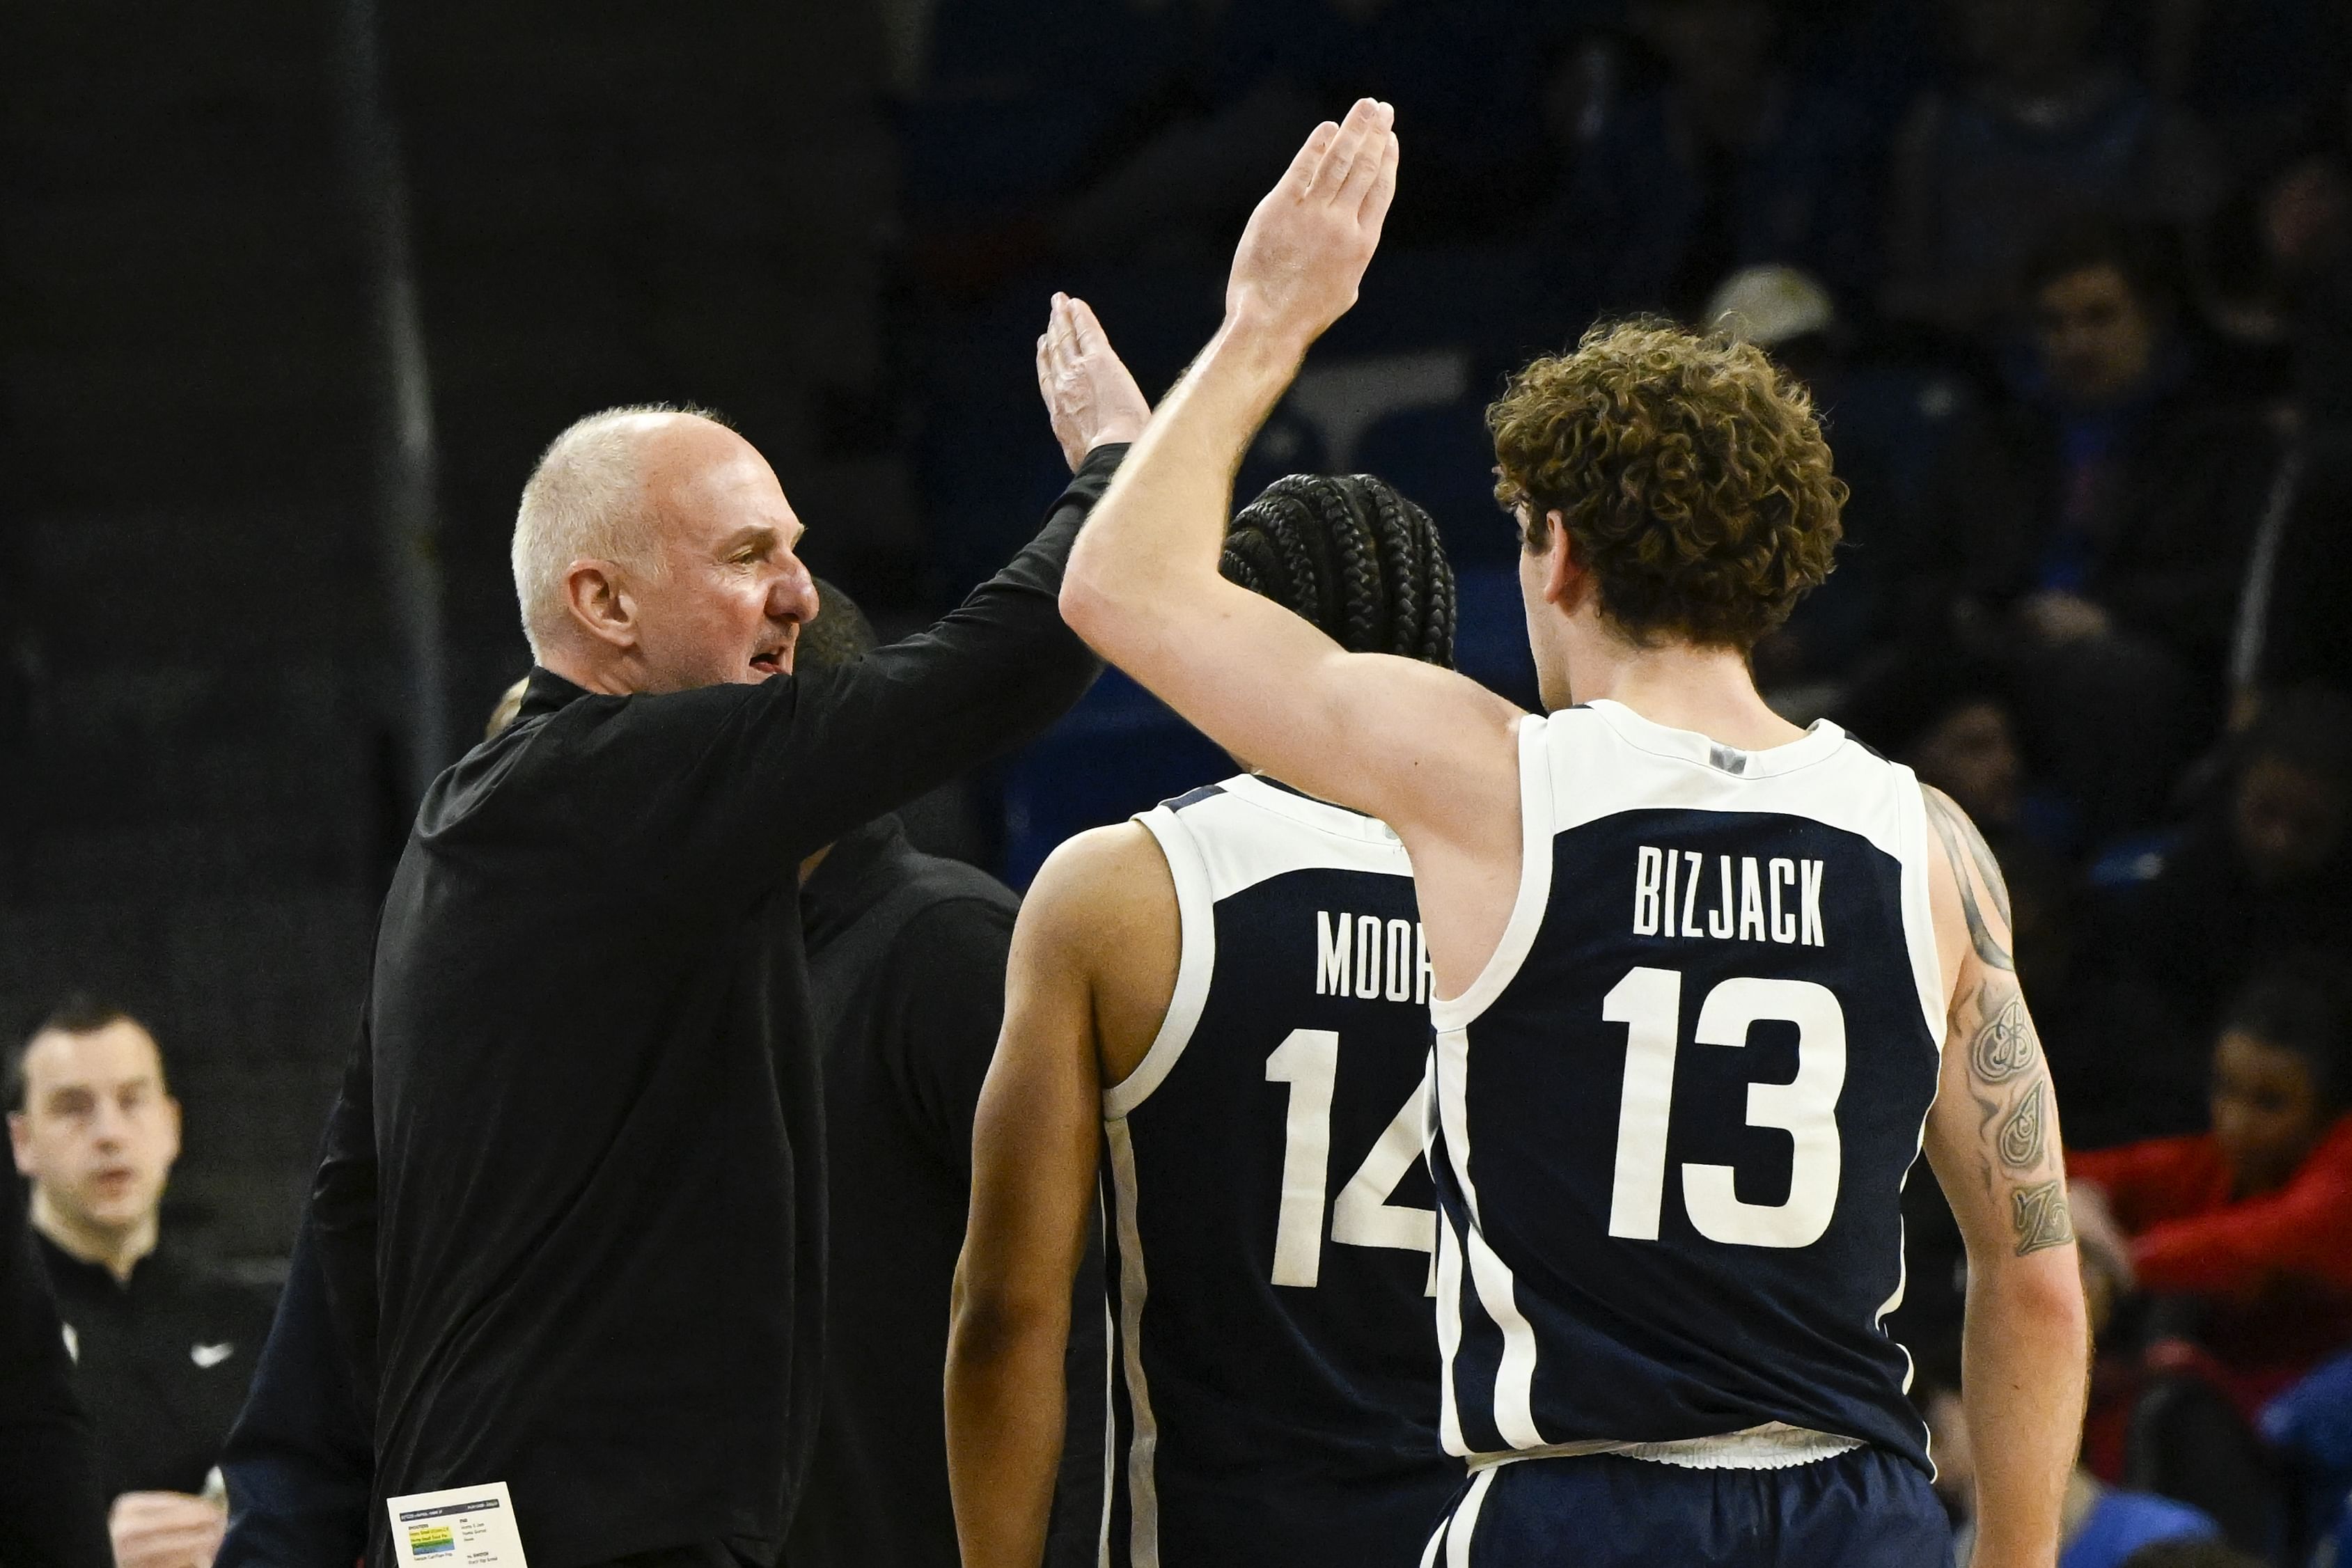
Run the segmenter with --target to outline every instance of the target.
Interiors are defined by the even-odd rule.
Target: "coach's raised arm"
[[[581,421],[552,443],[525,489],[515,533],[514,575],[536,662],[518,721],[438,778],[424,802],[383,910],[362,1037],[331,1123],[313,1194],[313,1224],[337,1329],[373,1426],[376,1472],[370,1561],[391,1563],[384,1497],[505,1481],[532,1566],[775,1561],[818,1410],[825,1176],[794,886],[800,860],[849,829],[1034,734],[1079,696],[1097,667],[1055,609],[1063,567],[1077,528],[1149,411],[1124,374],[1100,384],[1081,374],[1045,391],[1076,475],[1033,544],[938,626],[832,671],[793,673],[794,642],[817,597],[794,549],[803,530],[766,461],[731,429],[692,413],[623,409]]]

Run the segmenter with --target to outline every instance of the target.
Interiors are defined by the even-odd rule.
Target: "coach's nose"
[[[820,600],[814,578],[795,555],[787,559],[784,568],[771,584],[766,609],[767,617],[772,622],[805,625],[815,617],[820,608]]]

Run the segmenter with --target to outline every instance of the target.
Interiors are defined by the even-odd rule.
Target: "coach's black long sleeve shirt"
[[[427,794],[385,902],[362,1039],[331,1121],[313,1194],[313,1225],[332,1307],[375,1431],[376,1497],[505,1480],[533,1568],[562,1568],[704,1540],[771,1562],[784,1537],[819,1410],[826,1247],[823,1123],[794,878],[798,861],[854,826],[1029,737],[1076,700],[1097,666],[1059,619],[1056,597],[1068,548],[1121,454],[1108,447],[1090,456],[1031,546],[936,627],[836,669],[660,696],[599,697],[536,669],[518,721],[442,775]],[[392,1561],[381,1501],[371,1522],[371,1561]]]

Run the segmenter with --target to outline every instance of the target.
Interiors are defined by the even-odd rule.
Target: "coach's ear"
[[[622,570],[611,563],[592,559],[575,560],[565,571],[563,581],[567,611],[572,622],[591,637],[622,651],[634,648],[639,639],[635,602]]]

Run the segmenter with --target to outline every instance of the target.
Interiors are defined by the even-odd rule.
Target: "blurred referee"
[[[835,670],[793,674],[795,643],[817,595],[794,551],[802,528],[761,455],[726,426],[691,413],[623,409],[582,421],[551,445],[523,493],[513,549],[518,589],[536,664],[518,721],[444,774],[427,794],[385,902],[362,1038],[331,1121],[313,1194],[312,1226],[334,1321],[375,1437],[370,1562],[392,1563],[384,1497],[505,1481],[533,1568],[773,1563],[788,1531],[814,1436],[823,1381],[826,1203],[822,1112],[795,885],[798,862],[853,827],[1028,737],[1076,700],[1096,667],[1060,623],[1055,597],[1069,543],[1145,414],[1139,402],[1099,402],[1083,375],[1065,384],[1055,423],[1077,471],[1036,542],[941,623]]]

